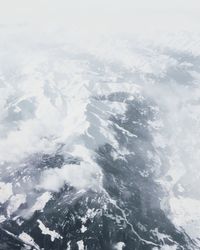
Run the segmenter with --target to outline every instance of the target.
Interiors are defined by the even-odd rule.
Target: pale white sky
[[[179,31],[183,30],[192,31],[198,31],[200,26],[200,0],[114,0],[0,0],[0,24],[13,27],[17,24],[21,24],[36,28],[39,30],[44,31],[58,29],[63,29],[67,31],[75,30],[105,32],[145,32],[149,30],[156,30]]]

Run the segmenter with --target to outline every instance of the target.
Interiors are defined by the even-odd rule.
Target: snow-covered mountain
[[[155,40],[123,39],[104,39],[88,43],[88,40],[77,43],[66,41],[42,43],[23,42],[16,46],[11,42],[2,44],[0,63],[0,165],[0,219],[1,223],[0,248],[12,250],[23,249],[43,249],[47,250],[82,249],[92,250],[97,249],[199,249],[200,216],[199,169],[199,141],[200,99],[199,71],[200,55],[198,47],[198,37],[185,36],[174,39],[168,36],[156,43]]]

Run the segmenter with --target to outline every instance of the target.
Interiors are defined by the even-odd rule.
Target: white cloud
[[[11,196],[13,194],[12,189],[12,183],[8,183],[0,182],[0,203],[5,203]]]
[[[61,168],[59,168],[49,169],[42,172],[41,177],[40,183],[38,187],[46,190],[53,191],[58,191],[66,184],[70,185],[78,189],[98,188],[100,184],[101,174],[100,174],[98,166],[96,166],[94,162],[94,164],[83,162],[79,165],[74,165],[76,164],[69,165],[65,165]]]
[[[140,32],[144,33],[150,30],[154,30],[159,29],[171,31],[174,30],[198,30],[198,21],[200,21],[199,9],[200,5],[199,1],[195,0],[185,0],[184,2],[179,0],[170,0],[166,1],[156,0],[151,1],[147,0],[138,1],[134,0],[111,0],[105,1],[93,0],[80,1],[82,0],[68,1],[61,0],[57,1],[36,0],[36,1],[31,0],[27,1],[23,0],[14,1],[8,0],[6,1],[0,0],[0,22],[7,25],[24,24],[36,29],[37,32],[42,31],[48,32],[58,28],[67,31],[71,31],[79,32],[83,31],[88,32],[102,32],[108,34],[112,32],[125,32],[129,33]]]

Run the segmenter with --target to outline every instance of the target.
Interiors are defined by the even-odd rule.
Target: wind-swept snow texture
[[[161,6],[157,0],[153,0],[155,8],[148,4],[147,8],[133,1],[133,5],[127,0],[128,5],[110,2],[112,8],[107,9],[100,4],[96,6],[88,0],[78,7],[72,3],[64,16],[67,5],[63,0],[49,4],[44,0],[30,1],[30,6],[23,0],[13,6],[14,10],[0,0],[6,12],[0,11],[0,34],[2,38],[0,42],[0,250],[115,250],[167,250],[200,250],[200,118],[200,35],[188,27],[195,27],[193,18],[186,14],[188,22],[187,31],[181,33],[177,23],[174,28],[180,32],[153,32],[147,35],[145,31],[130,32],[140,25],[136,21],[141,20],[137,10],[157,24],[156,19],[161,20],[161,30],[168,27],[162,16],[162,11],[166,8],[169,13],[173,6],[178,10],[179,0],[169,1],[169,5]],[[178,15],[183,22],[183,12],[198,14],[192,11],[190,4],[186,5]],[[117,19],[121,10],[121,6],[126,10],[120,23]],[[30,9],[35,13],[38,9],[38,19],[32,16]],[[134,17],[128,7],[135,6]],[[105,10],[103,17],[99,16],[99,11]],[[90,13],[89,18],[85,19],[85,13]],[[113,22],[120,25],[114,29]],[[172,20],[176,20],[176,15],[172,14]],[[174,26],[169,23],[169,31]],[[11,14],[16,22],[12,23]],[[71,27],[68,21],[73,21]],[[78,23],[83,29],[79,30]],[[116,32],[119,28],[120,34]]]

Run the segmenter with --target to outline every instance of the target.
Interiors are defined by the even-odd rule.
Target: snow
[[[93,209],[95,208],[91,209],[89,208],[86,213],[85,216],[81,217],[81,220],[84,225],[87,221],[87,219],[93,220],[94,217],[98,214],[98,210]],[[83,224],[81,229],[85,230],[86,228]]]
[[[38,224],[39,222],[39,227],[42,232],[42,234],[47,235],[49,235],[51,238],[52,243],[55,239],[62,239],[63,237],[58,233],[54,230],[52,231],[47,227],[43,224],[41,220],[37,220]]]
[[[118,242],[114,247],[115,250],[124,250],[122,249],[126,246],[124,242]]]
[[[81,233],[83,233],[87,231],[87,226],[86,228],[83,224],[81,228]]]
[[[0,215],[0,223],[4,222],[6,219],[7,218],[3,215]]]
[[[84,244],[83,240],[81,240],[77,242],[78,248],[78,250],[84,250]]]
[[[71,249],[70,245],[71,241],[70,240],[67,244],[67,249],[65,250],[70,250]]]
[[[20,239],[25,243],[29,245],[34,247],[34,249],[39,250],[40,248],[35,242],[33,238],[31,236],[24,232],[23,232],[19,235],[19,239]]]
[[[179,227],[183,227],[189,234],[193,239],[195,239],[199,237],[200,231],[200,222],[199,224],[200,218],[200,201],[191,198],[183,197],[171,197],[170,200],[171,216],[173,221],[175,225]]]
[[[14,110],[14,112],[19,113],[21,110],[21,108],[17,106],[16,106]]]
[[[178,249],[177,245],[169,245],[171,246],[167,245],[164,245],[160,247],[159,248],[155,247],[151,250],[177,250]]]

